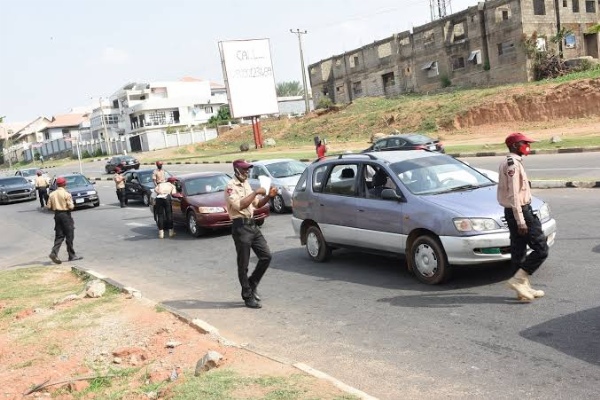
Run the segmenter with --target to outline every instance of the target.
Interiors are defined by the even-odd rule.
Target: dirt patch
[[[60,399],[83,398],[120,398],[124,399],[157,398],[239,398],[251,394],[248,398],[320,398],[324,399],[347,398],[333,385],[301,373],[293,367],[281,364],[242,349],[223,346],[185,324],[145,299],[138,299],[110,290],[101,298],[88,298],[53,306],[53,300],[80,291],[83,285],[79,278],[61,268],[32,268],[0,272],[0,366],[0,396],[7,399],[24,398],[23,394],[37,384],[59,382],[27,397],[51,396]],[[218,368],[194,377],[194,369],[198,360],[211,349],[224,355]],[[291,397],[274,397],[273,392],[289,393]]]

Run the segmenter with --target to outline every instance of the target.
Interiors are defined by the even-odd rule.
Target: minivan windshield
[[[266,165],[265,166],[271,175],[275,178],[282,178],[300,175],[303,173],[307,166],[307,165],[301,162],[297,161],[286,161],[284,162],[278,162]]]
[[[481,187],[496,185],[493,181],[481,173],[451,157],[443,156],[432,156],[408,160],[391,164],[392,169],[411,193],[418,195],[440,194],[455,191],[469,190]]]

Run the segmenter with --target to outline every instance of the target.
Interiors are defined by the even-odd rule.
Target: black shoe
[[[55,264],[60,264],[63,262],[54,254],[50,254],[49,257]]]
[[[246,307],[255,309],[259,309],[263,306],[253,297],[244,300]]]
[[[81,260],[84,258],[81,256],[73,256],[75,257],[71,257],[70,256],[69,261],[76,261]]]
[[[261,298],[258,292],[257,291],[257,286],[251,284],[252,294],[252,295],[256,300],[260,302],[261,300]]]

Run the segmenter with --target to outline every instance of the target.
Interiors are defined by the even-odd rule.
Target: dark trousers
[[[125,206],[126,202],[126,200],[125,189],[123,188],[119,189],[116,189],[116,193],[121,207]]]
[[[54,221],[55,219],[55,239],[53,248],[51,253],[58,256],[58,253],[63,242],[66,240],[67,251],[70,259],[76,256],[73,246],[74,234],[74,223],[70,212],[55,212]]]
[[[169,229],[173,229],[172,208],[171,201],[170,199],[156,198],[155,205],[156,212],[157,216],[157,225],[159,230]]]
[[[239,279],[242,289],[242,298],[246,300],[252,297],[252,288],[257,287],[269,266],[272,256],[267,243],[259,228],[255,225],[244,225],[237,223],[235,219],[232,229],[232,236],[235,244],[237,256],[238,274]],[[248,268],[251,248],[258,258],[258,263],[252,275],[248,278]]]
[[[523,216],[529,231],[525,236],[518,233],[518,227],[512,209],[505,208],[505,217],[510,231],[511,251],[511,260],[514,270],[522,269],[531,275],[538,269],[548,256],[548,247],[546,238],[543,232],[541,223],[538,217],[534,214],[530,204],[522,207]],[[528,256],[527,254],[527,245],[533,250]]]
[[[38,196],[41,208],[45,207],[46,202],[47,203],[49,195],[48,196],[47,188],[38,188],[37,191]]]

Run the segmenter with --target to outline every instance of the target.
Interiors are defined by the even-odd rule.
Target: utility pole
[[[103,97],[99,97],[99,102],[101,117],[101,123],[103,128],[105,141],[107,145],[107,155],[110,155],[111,153],[110,145],[110,141],[108,136],[107,129],[104,119],[104,115],[101,101]]]
[[[298,37],[300,56],[304,92],[305,106],[305,114],[309,114],[310,110],[309,93],[307,84],[305,67],[303,54],[302,41],[302,35],[309,33],[306,30],[302,31],[299,29],[294,30],[290,29],[290,33],[296,34]]]

